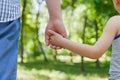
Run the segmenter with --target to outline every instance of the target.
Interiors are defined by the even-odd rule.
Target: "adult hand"
[[[65,38],[67,38],[67,34],[63,23],[61,20],[53,20],[55,21],[50,20],[46,28],[45,33],[45,40],[46,44],[52,48],[56,49],[60,48],[60,46],[52,45],[50,42],[50,38],[52,34],[49,33],[49,30],[52,30],[61,35]]]

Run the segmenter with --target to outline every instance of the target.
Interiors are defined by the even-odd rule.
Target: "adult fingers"
[[[49,40],[50,38],[50,34],[48,33],[48,29],[46,27],[45,36],[45,41],[48,46],[49,46],[50,42]]]

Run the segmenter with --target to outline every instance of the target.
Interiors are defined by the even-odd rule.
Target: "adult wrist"
[[[63,20],[61,19],[50,19],[50,23],[51,21],[54,25],[58,25],[58,26],[63,25]],[[62,27],[63,26],[61,26],[61,27]]]
[[[57,17],[53,16],[55,17],[50,17],[50,21],[63,21],[61,17]]]

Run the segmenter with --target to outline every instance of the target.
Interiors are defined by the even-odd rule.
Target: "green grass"
[[[27,62],[23,64],[18,63],[18,69],[17,80],[107,80],[108,75],[108,71],[109,65],[108,63],[101,63],[101,67],[99,68],[95,67],[95,62],[87,62],[86,60],[85,65],[85,72],[81,71],[80,67],[80,63],[72,63],[59,61],[55,61],[51,60],[47,62],[46,62],[42,60],[34,60],[36,61]]]

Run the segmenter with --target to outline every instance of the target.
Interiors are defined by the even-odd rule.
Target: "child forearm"
[[[84,44],[79,44],[71,41],[67,39],[63,38],[59,43],[59,45],[63,46],[62,47],[72,51],[81,55],[82,56],[88,57],[89,58],[96,59],[100,57],[102,55],[98,55],[97,52],[98,52],[95,47],[96,46],[92,46]],[[66,46],[66,44],[67,44],[67,45]]]
[[[61,8],[60,4],[60,0],[46,0],[46,1],[48,8],[50,19],[53,20],[57,19],[62,20]]]

